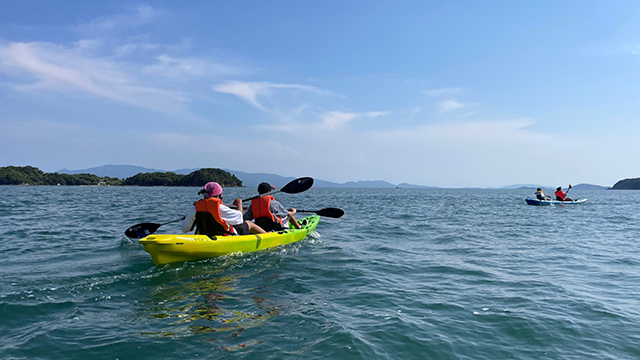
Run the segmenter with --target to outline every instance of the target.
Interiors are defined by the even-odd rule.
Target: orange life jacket
[[[230,225],[224,220],[221,217],[219,206],[222,204],[222,200],[218,198],[212,197],[211,198],[201,199],[194,203],[197,213],[202,212],[211,214],[214,220],[219,224],[220,224],[226,233],[221,235],[237,234],[233,226]]]
[[[269,195],[252,200],[251,202],[251,206],[253,218],[257,219],[261,217],[266,217],[270,219],[274,222],[279,223],[282,227],[282,219],[279,217],[274,215],[270,210],[270,204],[274,197]]]

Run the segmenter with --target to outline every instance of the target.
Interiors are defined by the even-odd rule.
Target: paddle
[[[297,212],[315,213],[320,216],[334,218],[339,218],[343,216],[345,212],[341,209],[337,208],[323,208],[325,209],[317,210],[300,210],[296,209]]]
[[[295,194],[303,192],[311,188],[314,182],[314,179],[310,177],[303,177],[301,178],[295,179],[285,185],[282,189],[266,193],[242,200],[243,202],[248,201],[269,195],[272,195],[279,192],[282,192],[290,194]]]
[[[182,218],[174,220],[160,224],[156,223],[142,223],[134,225],[129,228],[125,231],[125,235],[129,238],[135,239],[139,239],[147,236],[154,233],[160,226],[180,221],[186,217],[182,217]]]
[[[310,177],[303,177],[301,178],[295,179],[285,185],[282,189],[256,196],[243,200],[243,202],[255,199],[264,196],[280,192],[292,194],[303,192],[312,187],[314,179]],[[184,219],[184,217],[161,224],[155,223],[142,223],[131,226],[125,232],[125,236],[134,239],[139,239],[154,233],[160,226],[180,221]]]

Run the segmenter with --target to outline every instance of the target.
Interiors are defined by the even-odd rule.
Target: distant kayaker
[[[551,200],[551,197],[547,195],[545,195],[541,188],[537,188],[536,192],[534,193],[536,196],[538,200],[542,200],[543,201],[547,200]]]
[[[222,235],[248,235],[252,233],[266,233],[261,227],[249,221],[244,221],[242,211],[238,210],[232,209],[222,203],[222,188],[217,182],[208,182],[198,194],[204,194],[204,199],[198,200],[190,210],[185,218],[182,222],[182,231],[186,233],[193,231],[195,226],[195,234],[203,234],[210,237]],[[238,198],[233,202],[237,209],[242,209],[242,200]]]
[[[252,220],[264,229],[270,231],[277,231],[288,228],[289,222],[297,229],[301,228],[294,215],[296,212],[296,208],[287,209],[271,195],[265,195],[251,201],[251,204],[244,215],[244,219],[248,221]],[[262,182],[258,187],[258,193],[261,195],[269,193],[276,188],[266,182]]]
[[[561,187],[558,187],[556,190],[555,194],[556,200],[561,201],[572,201],[574,200],[565,196],[572,187],[573,186],[569,185],[567,192],[563,192]]]

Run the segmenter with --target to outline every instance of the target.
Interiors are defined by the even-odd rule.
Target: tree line
[[[611,189],[616,190],[639,190],[640,188],[640,178],[629,178],[627,179],[621,180],[617,182],[614,185]]]
[[[131,177],[124,179],[109,177],[100,177],[94,174],[72,174],[46,173],[36,167],[28,166],[21,167],[13,166],[0,167],[0,185],[100,185],[123,186],[189,186],[200,187],[210,181],[215,181],[224,187],[242,186],[242,182],[234,175],[226,171],[216,168],[206,168],[195,171],[187,175],[181,175],[171,172],[140,173]]]

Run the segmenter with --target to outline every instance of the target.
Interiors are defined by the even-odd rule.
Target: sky
[[[616,181],[640,175],[640,3],[636,1],[315,1],[100,1],[2,1],[0,16],[0,166],[35,166],[47,172],[120,163],[167,170],[212,167],[296,177],[305,176],[336,182],[371,180],[444,187],[496,187],[517,184],[556,186],[584,183],[612,186]]]

